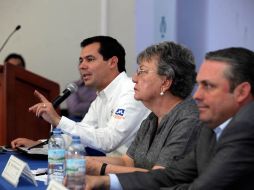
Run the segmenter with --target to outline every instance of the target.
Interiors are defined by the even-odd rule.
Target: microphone
[[[63,101],[69,97],[69,95],[77,91],[78,89],[77,85],[75,83],[71,83],[69,84],[68,84],[66,89],[62,92],[62,95],[60,95],[53,100],[52,104],[54,108],[57,108]]]
[[[3,44],[0,49],[0,53],[1,52],[7,43],[9,39],[10,39],[13,34],[21,28],[21,25],[17,25],[15,29],[12,31]]]

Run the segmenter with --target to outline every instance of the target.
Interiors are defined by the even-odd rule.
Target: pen
[[[35,176],[47,175],[46,174],[48,173],[46,172],[42,173],[35,174]]]
[[[30,149],[38,147],[44,145],[48,143],[48,140],[45,141],[40,143],[32,146],[27,149],[30,150]]]

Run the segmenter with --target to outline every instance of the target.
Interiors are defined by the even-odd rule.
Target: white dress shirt
[[[60,121],[59,125],[57,127],[61,128],[64,132],[73,135],[79,135],[83,144],[92,148],[108,153],[114,151],[115,154],[121,155],[126,153],[127,149],[134,138],[138,129],[139,129],[141,122],[147,117],[150,112],[141,102],[134,99],[134,84],[131,79],[127,76],[125,72],[122,72],[104,89],[98,93],[97,98],[92,103],[87,114],[85,116],[81,122],[75,122],[63,116]]]
[[[117,176],[115,175],[117,174],[109,174],[110,182],[110,190],[123,190],[123,189]]]

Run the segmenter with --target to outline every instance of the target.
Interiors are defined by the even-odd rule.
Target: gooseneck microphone
[[[66,88],[62,93],[62,95],[60,95],[53,100],[52,104],[54,108],[57,108],[63,101],[69,97],[69,95],[70,95],[78,90],[78,88],[76,84],[75,83],[72,83],[68,84]]]
[[[19,26],[15,26],[17,27],[12,31],[3,44],[0,49],[0,53],[1,52],[9,40],[13,34],[21,28],[21,25],[17,25]]]

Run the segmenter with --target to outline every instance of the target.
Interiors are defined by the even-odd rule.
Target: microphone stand
[[[21,28],[21,27],[19,24],[15,29],[7,38],[3,44],[0,49],[0,53],[1,52],[11,37],[15,32]]]

